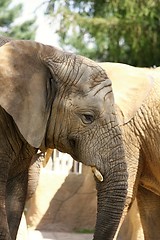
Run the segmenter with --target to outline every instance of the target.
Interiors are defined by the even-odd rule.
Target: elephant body
[[[138,207],[142,224],[145,239],[158,239],[160,235],[160,173],[159,175],[160,169],[160,125],[159,121],[160,117],[160,72],[159,68],[155,69],[137,68],[123,64],[109,63],[102,63],[101,65],[106,71],[112,82],[115,99],[115,105],[117,109],[117,115],[122,132],[125,151],[125,156],[127,164],[128,178],[128,190],[126,204],[129,203],[128,206],[132,204],[135,198],[137,199]]]

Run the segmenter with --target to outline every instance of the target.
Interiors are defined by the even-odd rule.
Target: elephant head
[[[84,57],[61,51],[53,47],[30,41],[13,41],[6,44],[0,48],[0,103],[7,113],[11,115],[24,139],[32,146],[36,148],[56,148],[63,152],[69,153],[74,159],[92,167],[96,176],[100,176],[100,181],[96,178],[97,186],[98,204],[96,230],[95,228],[94,240],[100,240],[113,239],[120,220],[126,198],[127,188],[127,175],[121,131],[115,114],[113,93],[111,83],[103,69],[96,63]]]

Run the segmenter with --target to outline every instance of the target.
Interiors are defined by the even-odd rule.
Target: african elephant
[[[125,151],[121,131],[115,111],[114,104],[114,99],[110,80],[104,70],[96,63],[84,57],[56,49],[55,47],[45,45],[32,41],[18,40],[7,43],[0,48],[0,121],[0,214],[2,221],[0,221],[0,240],[6,240],[15,239],[18,227],[23,210],[27,192],[28,170],[32,158],[38,150],[44,151],[48,148],[55,148],[63,152],[69,153],[74,159],[92,167],[96,180],[98,204],[97,211],[97,219],[94,236],[93,240],[101,240],[112,239],[117,229],[124,207],[127,191],[127,166],[125,160]]]
[[[125,206],[127,207],[132,204],[136,196],[145,239],[159,239],[160,233],[160,164],[160,120],[160,68],[153,69],[145,68],[138,68],[123,64],[113,63],[100,63],[100,66],[104,68],[112,82],[113,91],[115,102],[116,115],[118,119],[125,151],[125,160],[127,164],[128,180],[128,188]]]

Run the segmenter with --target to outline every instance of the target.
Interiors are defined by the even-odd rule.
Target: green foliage
[[[77,233],[86,234],[90,234],[94,233],[94,230],[92,229],[75,229],[76,234]]]
[[[83,0],[84,1],[76,0],[50,0],[47,13],[55,18],[60,19],[60,25],[58,31],[62,45],[67,46],[73,49],[78,53],[99,61],[108,61],[128,63],[137,66],[147,66],[160,65],[160,0],[113,0],[89,0],[91,1]]]
[[[9,37],[12,37],[18,39],[32,39],[32,41],[35,37],[35,34],[36,26],[34,25],[35,19],[33,19],[23,22],[19,24],[17,23],[16,25],[15,20],[21,15],[23,7],[23,5],[22,4],[18,4],[13,6],[12,1],[13,0],[1,0],[0,3],[0,33],[1,35],[5,35]]]

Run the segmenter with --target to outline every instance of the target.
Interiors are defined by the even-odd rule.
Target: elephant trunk
[[[114,149],[109,158],[106,162],[106,167],[104,175],[104,179],[102,183],[97,181],[97,219],[95,231],[93,240],[108,240],[113,239],[116,233],[123,212],[127,194],[127,182],[128,176],[126,163],[124,159],[124,151],[123,146]]]

